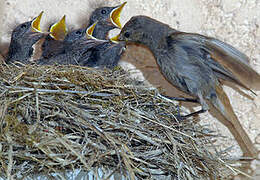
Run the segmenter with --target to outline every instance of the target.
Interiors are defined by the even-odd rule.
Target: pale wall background
[[[150,16],[165,23],[169,24],[176,29],[189,32],[194,32],[215,37],[231,44],[248,55],[251,59],[250,64],[260,73],[260,50],[259,46],[260,42],[260,0],[251,0],[247,1],[241,0],[150,0],[129,0],[123,11],[121,20],[123,25],[132,16],[140,14]],[[49,24],[59,20],[65,13],[67,16],[67,21],[70,28],[77,28],[87,24],[87,19],[94,8],[103,5],[117,5],[125,1],[117,0],[96,1],[94,0],[6,0],[0,0],[0,50],[5,53],[9,42],[12,29],[18,24],[29,20],[38,15],[41,10],[45,11],[43,18],[42,30],[47,30]],[[234,109],[241,122],[253,141],[260,149],[260,92],[255,92],[259,95],[253,101],[245,98],[230,88],[225,88],[230,98]],[[163,85],[169,95],[177,94],[175,90],[165,82],[161,81],[158,71],[154,68],[143,68],[144,65],[156,66],[154,60],[151,54],[146,49],[130,46],[123,59],[134,64],[141,69],[143,69],[145,77],[154,80],[154,84],[159,85]],[[200,116],[203,118],[202,123],[209,124],[210,127],[229,137],[226,139],[221,139],[220,144],[224,147],[235,146],[233,151],[237,156],[241,153],[238,147],[228,131],[219,123],[213,118],[209,118],[208,112]]]

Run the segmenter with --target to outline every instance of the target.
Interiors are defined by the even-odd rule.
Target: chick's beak
[[[93,37],[93,33],[96,25],[98,22],[97,20],[95,23],[90,26],[86,29],[86,38],[89,39],[95,39],[97,38]]]
[[[121,29],[122,27],[122,26],[120,22],[120,15],[124,6],[125,6],[127,2],[124,2],[123,4],[116,7],[115,8],[110,14],[110,19],[113,24],[117,27]]]
[[[66,16],[64,15],[60,21],[52,25],[50,29],[50,35],[53,39],[58,40],[64,40],[64,39],[67,34],[68,30],[66,26]]]
[[[116,42],[120,41],[120,34],[119,34],[115,36],[109,39],[112,40],[110,41]]]
[[[32,20],[31,27],[33,32],[41,32],[40,25],[41,19],[43,14],[43,10],[37,17]]]
[[[28,30],[29,36],[33,39],[39,39],[48,34],[50,33],[48,33],[42,32],[40,28],[40,24],[43,13],[43,10],[38,16],[31,21],[31,27],[29,31]]]

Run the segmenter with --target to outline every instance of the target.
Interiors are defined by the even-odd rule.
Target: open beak
[[[124,6],[125,6],[127,2],[124,2],[123,4],[116,7],[115,8],[110,14],[110,19],[113,24],[117,27],[121,29],[122,29],[122,26],[120,22],[120,15]]]
[[[86,35],[87,39],[95,39],[97,38],[93,37],[93,33],[96,25],[98,22],[97,20],[95,23],[88,27],[86,31]]]
[[[98,22],[97,20],[96,22],[89,27],[87,28],[86,33],[86,37],[87,41],[84,42],[88,44],[88,45],[93,44],[97,45],[108,41],[109,40],[104,40],[98,39],[93,36],[93,34],[95,27]]]
[[[111,38],[110,37],[110,41],[114,42],[118,42],[119,40],[120,34],[119,34],[115,36]]]
[[[64,40],[64,39],[67,34],[68,30],[66,26],[66,16],[64,15],[60,21],[52,25],[50,29],[50,33],[51,33],[50,35],[53,39],[58,40]]]
[[[40,28],[40,24],[43,13],[43,10],[38,16],[31,21],[31,28],[29,32],[29,35],[31,38],[36,40],[41,38],[48,34],[50,33],[48,33],[42,32]]]
[[[32,19],[31,27],[33,32],[42,32],[40,28],[40,24],[43,13],[43,10],[33,21]]]

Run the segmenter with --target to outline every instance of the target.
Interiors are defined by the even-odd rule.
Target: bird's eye
[[[106,10],[102,9],[104,10],[101,10],[101,14],[106,14]]]
[[[81,31],[76,31],[75,33],[78,35],[82,34],[81,33]]]
[[[22,29],[26,28],[26,24],[22,24],[21,27]]]
[[[129,38],[130,37],[130,33],[129,32],[125,32],[124,35],[125,38]]]

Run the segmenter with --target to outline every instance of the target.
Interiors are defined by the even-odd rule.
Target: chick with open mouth
[[[46,37],[41,47],[42,51],[42,58],[50,58],[55,56],[63,52],[64,48],[64,44],[63,40],[64,40],[68,32],[67,26],[66,23],[66,16],[64,15],[58,22],[50,26],[49,30],[50,34],[46,36]]]
[[[11,43],[10,41],[9,49],[6,60],[6,63],[9,63],[17,61],[23,64],[27,64],[30,63],[30,58],[32,57],[34,49],[33,50],[33,45],[47,34],[43,32],[42,32],[40,28],[40,24],[43,13],[43,10],[39,15],[32,20],[21,24],[16,27],[13,31],[11,37]]]
[[[123,4],[113,7],[102,7],[95,9],[95,11],[91,14],[89,22],[89,26],[94,23],[98,21],[98,22],[93,33],[93,36],[98,39],[109,39],[108,36],[110,30],[118,28],[119,29],[123,28],[120,22],[120,16],[123,9],[126,4],[126,2],[123,3]]]

